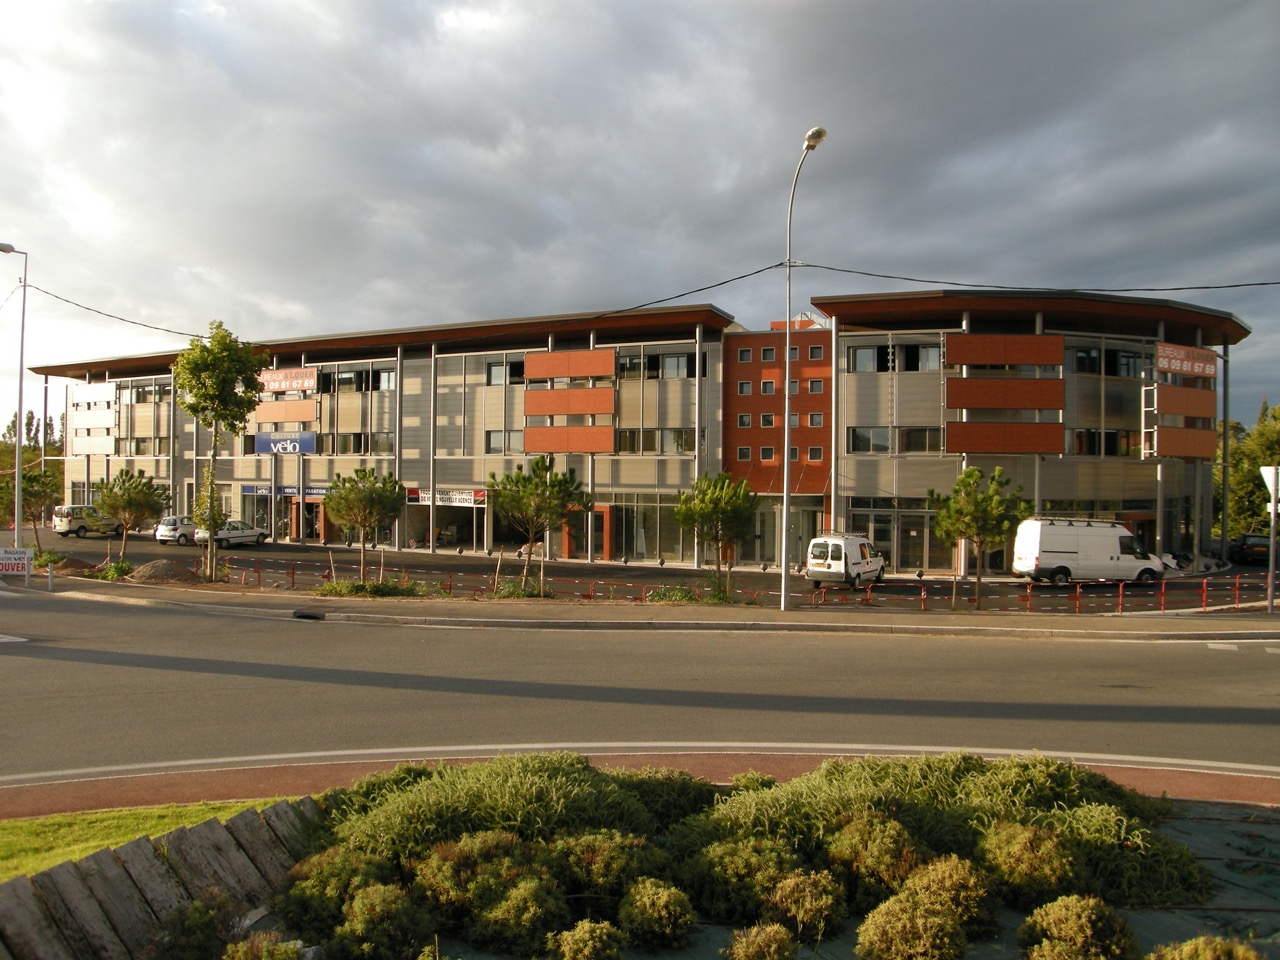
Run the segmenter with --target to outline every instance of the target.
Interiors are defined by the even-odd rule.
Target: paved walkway
[[[849,631],[853,633],[1050,638],[1072,641],[1188,642],[1280,639],[1280,619],[1252,613],[1143,616],[1104,616],[977,612],[969,609],[946,613],[893,610],[861,605],[816,608],[803,603],[788,612],[761,606],[670,605],[599,601],[358,600],[311,597],[273,591],[246,592],[223,585],[187,588],[61,579],[54,583],[54,594],[105,602],[206,607],[219,614],[413,624],[487,627],[520,625],[527,628],[556,629]],[[0,787],[0,818],[146,804],[316,794],[404,760],[432,760],[436,757],[407,757],[355,762],[202,770]],[[1280,806],[1280,778],[1148,767],[1092,766],[1120,783],[1155,796]],[[648,752],[587,754],[600,766],[660,766],[681,768],[715,782],[727,782],[734,774],[754,770],[786,779],[813,769],[829,755],[816,753],[666,752],[657,747]],[[41,584],[35,583],[31,593],[45,593]],[[450,760],[481,759],[450,756]]]

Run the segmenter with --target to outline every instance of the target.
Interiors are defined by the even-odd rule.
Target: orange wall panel
[[[542,390],[526,390],[524,394],[525,416],[585,415],[589,414],[612,415],[615,409],[615,395],[612,387]]]
[[[951,377],[946,380],[946,407],[953,409],[1030,409],[1034,410],[1063,409],[1065,401],[1065,382],[1060,379],[966,379]]]
[[[949,423],[946,428],[946,452],[955,454],[970,453],[1062,454],[1064,447],[1063,424],[985,423]]]
[[[546,453],[615,453],[614,427],[610,426],[552,426],[548,427],[524,427],[524,448],[527,453],[537,454]]]
[[[1060,335],[994,335],[949,333],[946,337],[946,361],[952,365],[1015,365],[1022,364],[1045,365],[1062,365],[1065,357],[1065,339]]]
[[[1157,408],[1162,415],[1186,416],[1211,419],[1217,418],[1217,391],[1207,390],[1161,384],[1157,387],[1156,404]]]
[[[258,423],[311,422],[318,420],[318,400],[312,399],[277,401],[267,401],[259,404],[255,412],[255,417]]]
[[[1172,428],[1161,427],[1157,432],[1157,456],[1211,460],[1216,456],[1218,436],[1216,431]]]
[[[532,352],[525,355],[525,379],[549,379],[579,377],[613,377],[616,372],[616,351],[612,349],[571,350],[548,352]]]

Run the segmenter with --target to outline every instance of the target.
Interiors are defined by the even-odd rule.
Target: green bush
[[[547,599],[554,598],[554,591],[549,590],[544,593],[538,583],[531,579],[527,584],[523,584],[517,579],[500,580],[491,595],[495,599]]]
[[[1017,935],[1019,944],[1026,948],[1029,960],[1140,960],[1141,953],[1137,940],[1127,922],[1114,910],[1096,897],[1068,895],[1037,908],[1020,927]]]
[[[465,931],[468,939],[477,946],[515,955],[532,956],[545,945],[547,936],[565,928],[570,921],[570,913],[562,893],[548,878],[528,875],[510,885],[494,883],[492,892],[500,895],[492,901],[473,886],[473,895],[478,902],[474,904]]]
[[[387,771],[379,771],[359,779],[349,788],[335,788],[325,792],[321,798],[321,804],[330,815],[339,820],[370,810],[391,795],[409,788],[422,781],[434,777],[440,769],[440,764],[402,763]]]
[[[618,915],[619,926],[630,942],[640,948],[651,951],[683,947],[696,917],[688,896],[677,887],[656,878],[641,878],[631,885],[619,906]]]
[[[397,597],[415,597],[421,594],[420,586],[412,581],[383,579],[366,581],[336,579],[325,582],[309,591],[316,596],[341,597],[369,597],[374,598]]]
[[[209,960],[220,956],[226,945],[237,936],[237,920],[244,912],[243,906],[220,890],[209,889],[203,895],[177,908],[165,917],[160,930],[144,951],[144,960]]]
[[[664,583],[647,590],[644,597],[646,602],[663,603],[698,603],[701,599],[698,593],[692,588],[683,583],[673,586]]]
[[[503,894],[503,882],[509,884],[531,872],[533,855],[527,844],[510,831],[483,831],[465,835],[454,841],[444,841],[433,846],[426,857],[414,865],[414,884],[426,901],[439,912],[451,929],[457,929],[473,911],[498,900]]]
[[[66,559],[68,555],[42,549],[34,551],[32,564],[34,569],[39,569],[55,565]]]
[[[571,929],[548,935],[546,946],[551,956],[560,960],[620,960],[625,940],[622,933],[611,923],[583,919]]]
[[[960,913],[951,905],[942,900],[903,891],[891,897],[873,909],[858,928],[856,954],[859,960],[962,960],[968,943]]]
[[[357,890],[343,908],[344,922],[336,929],[334,937],[325,947],[325,958],[333,960],[416,960],[423,947],[432,944],[437,932],[435,919],[429,910],[413,898],[398,884],[373,884]]]
[[[1247,944],[1238,940],[1227,940],[1219,937],[1201,936],[1183,943],[1158,946],[1148,956],[1148,960],[1264,960],[1263,955]]]
[[[282,934],[274,931],[252,933],[247,940],[226,946],[220,960],[302,960],[304,954],[301,946],[295,941],[286,942]]]
[[[900,892],[903,896],[945,905],[954,910],[967,935],[976,937],[992,933],[995,928],[995,903],[991,893],[989,877],[970,861],[948,854],[929,861],[913,871],[903,884]]]
[[[590,832],[558,838],[547,845],[546,854],[548,865],[569,898],[582,905],[580,913],[587,917],[616,918],[617,905],[627,888],[641,876],[654,873],[659,857],[643,837],[625,834],[615,830]]]
[[[568,753],[508,755],[480,764],[442,768],[436,776],[390,796],[386,802],[339,825],[339,834],[353,847],[392,861],[421,859],[434,843],[477,831],[499,828],[512,830],[526,840],[547,840],[557,835],[595,829],[616,829],[625,833],[650,834],[655,824],[638,800],[580,756]]]
[[[772,838],[756,837],[747,839],[715,842],[704,848],[701,854],[686,864],[683,872],[684,884],[699,911],[718,923],[752,923],[760,918],[766,895],[784,875],[801,867],[799,859],[786,843]]]
[[[980,853],[984,862],[994,875],[1004,901],[1011,906],[1023,909],[1030,909],[1076,890],[1073,857],[1054,831],[1041,826],[1000,821],[987,830],[980,844]]]
[[[798,946],[788,931],[779,924],[761,924],[742,930],[733,931],[729,945],[720,951],[720,956],[726,960],[795,960],[798,953]]]
[[[841,828],[827,843],[827,862],[850,890],[852,904],[857,912],[866,912],[896,892],[922,859],[907,829],[899,822],[879,812],[867,810]]]
[[[752,770],[734,775],[730,781],[733,792],[771,789],[777,785],[777,777]]]
[[[647,767],[639,770],[612,770],[606,772],[607,777],[625,792],[634,796],[653,819],[655,829],[665,831],[675,824],[695,814],[708,810],[724,792],[721,788],[682,769]]]
[[[134,567],[132,563],[126,560],[113,560],[96,567],[94,575],[97,579],[113,581],[127,577],[133,571]]]
[[[359,890],[367,886],[392,882],[396,875],[390,864],[385,861],[339,845],[335,845],[296,864],[290,871],[291,885],[275,899],[274,910],[290,928],[310,941],[328,940],[343,921],[343,905]]]
[[[827,871],[793,870],[780,877],[767,892],[764,898],[763,920],[779,922],[793,930],[796,941],[821,941],[828,931],[836,931],[847,915],[847,895],[844,887]]]

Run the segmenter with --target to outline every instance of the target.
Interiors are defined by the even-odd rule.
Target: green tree
[[[515,472],[499,478],[492,471],[486,485],[497,516],[520,533],[526,545],[521,581],[522,589],[527,589],[533,542],[542,534],[562,528],[571,509],[590,510],[592,502],[572,468],[563,473],[554,471],[554,456],[537,456],[525,470],[524,465],[517,465]]]
[[[942,495],[930,489],[928,493],[928,506],[936,512],[933,522],[933,533],[942,541],[953,545],[962,540],[971,541],[975,546],[978,558],[974,597],[976,609],[981,609],[981,586],[988,545],[1003,542],[1012,537],[1019,523],[1031,515],[1031,507],[1022,497],[1021,486],[1006,496],[1004,490],[1010,482],[1000,467],[996,467],[983,487],[984,473],[976,467],[969,467],[962,472],[950,494]]]
[[[39,537],[39,525],[43,522],[47,509],[61,502],[63,489],[61,471],[43,471],[35,467],[25,467],[22,474],[23,498],[23,519],[30,523],[37,552],[42,550]],[[7,499],[12,513],[13,490],[11,481],[8,485]]]
[[[339,524],[357,530],[360,543],[360,580],[364,580],[366,545],[370,533],[376,533],[379,527],[392,521],[398,516],[406,501],[406,489],[398,479],[390,475],[377,477],[373,469],[357,467],[353,476],[346,477],[336,473],[324,499],[325,513]]]
[[[122,468],[114,477],[108,480],[100,481],[94,487],[96,502],[100,511],[119,520],[124,529],[119,550],[119,559],[125,561],[129,531],[162,516],[169,506],[170,496],[167,488],[155,482],[154,478]]]
[[[269,356],[266,351],[241,342],[217,321],[211,321],[207,338],[192,338],[187,349],[178,355],[173,366],[173,379],[179,405],[210,433],[210,459],[202,477],[202,499],[196,499],[196,522],[209,532],[204,578],[211,582],[216,575],[216,534],[222,525],[220,503],[216,490],[216,459],[223,429],[233,434],[241,434],[258,404],[262,386],[258,375],[270,364]]]
[[[692,491],[680,493],[672,518],[682,529],[692,532],[698,541],[712,545],[714,550],[716,585],[727,596],[729,592],[728,577],[722,578],[722,558],[725,547],[749,535],[753,530],[758,498],[745,479],[735,481],[728,473],[722,472],[715,476],[703,475],[695,481]]]
[[[1280,465],[1280,408],[1271,408],[1264,400],[1254,428],[1246,429],[1236,421],[1224,422],[1221,429],[1229,431],[1230,443],[1228,452],[1230,500],[1226,534],[1230,539],[1245,533],[1269,533],[1270,498],[1260,472],[1261,467]],[[1220,435],[1218,463],[1214,471],[1214,493],[1219,517],[1221,517],[1222,463]],[[1221,520],[1217,529],[1221,535]]]

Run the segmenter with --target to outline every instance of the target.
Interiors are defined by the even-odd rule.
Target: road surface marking
[[[1239,649],[1237,644],[1223,643],[1211,643],[1213,642],[1207,644],[1209,649],[1232,651],[1236,651]]]

